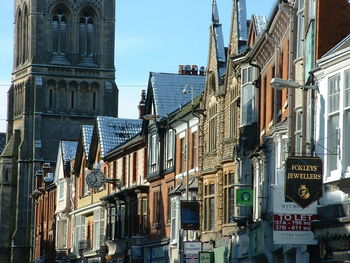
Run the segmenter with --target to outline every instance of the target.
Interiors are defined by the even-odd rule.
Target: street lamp
[[[270,83],[271,87],[280,90],[282,90],[286,88],[297,89],[307,90],[311,90],[311,125],[310,123],[311,129],[311,139],[310,137],[311,143],[311,156],[315,155],[314,154],[314,103],[314,91],[319,89],[317,85],[301,85],[295,81],[282,79],[280,78],[273,78]]]
[[[318,86],[316,85],[301,85],[298,83],[294,81],[290,80],[286,80],[278,78],[273,78],[270,83],[273,89],[274,88],[279,90],[283,90],[284,88],[301,89],[307,90],[309,89],[313,90],[317,90]]]

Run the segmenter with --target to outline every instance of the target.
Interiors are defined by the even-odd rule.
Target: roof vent
[[[44,177],[44,182],[47,183],[52,183],[54,180],[54,174],[52,173],[48,173],[47,176]]]

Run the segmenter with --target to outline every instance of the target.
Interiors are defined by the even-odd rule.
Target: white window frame
[[[63,200],[65,196],[65,184],[64,180],[60,180],[59,183],[59,201]]]
[[[158,143],[158,137],[156,133],[152,134],[151,134],[149,138],[149,172],[152,173],[156,172],[158,167],[157,162],[158,164],[158,148],[159,150]]]
[[[57,226],[56,239],[56,244],[58,248],[67,248],[67,241],[68,219],[65,218],[63,219],[58,220]]]
[[[250,66],[251,67],[245,67],[241,69],[241,115],[240,113],[241,126],[248,125],[249,125],[256,121],[256,116],[255,93],[255,87],[253,84],[254,79],[255,81],[255,77],[256,71],[254,67]],[[251,102],[250,107],[248,103],[248,102]]]
[[[172,129],[170,129],[166,131],[166,169],[168,169],[174,166],[174,154],[175,136],[175,131]]]
[[[177,196],[172,196],[171,199],[171,218],[170,222],[171,232],[170,239],[170,243],[175,244],[178,242],[179,235],[179,217],[180,219],[179,210],[180,204],[179,197]]]
[[[76,217],[75,215],[75,220],[74,243],[75,252],[78,253],[79,251],[79,242],[81,241],[85,241],[86,239],[86,229],[85,220],[85,216],[81,215],[77,215]]]
[[[303,139],[302,136],[302,123],[303,119],[302,114],[302,110],[301,108],[297,108],[295,111],[295,130],[294,134],[295,140],[295,146],[294,155],[297,156],[301,156],[302,154],[302,143]]]
[[[305,0],[298,0],[297,5],[298,5],[297,18],[297,34],[296,45],[297,43],[296,52],[296,58],[299,58],[303,56],[304,44],[304,20],[305,22],[304,16],[304,12]]]
[[[339,73],[328,77],[327,82],[327,122],[326,120],[327,126],[326,147],[325,152],[327,167],[327,179],[338,178],[340,177],[340,170],[341,164],[339,159],[340,157],[340,150],[341,122],[342,115],[343,100],[341,100],[342,96],[342,81],[341,74]],[[333,89],[331,88],[331,84],[333,80],[335,80]],[[337,122],[337,125],[331,125],[331,122]]]
[[[104,209],[101,208],[94,211],[94,229],[93,242],[93,246],[94,250],[96,250],[100,248],[103,244],[105,240],[105,214],[106,214]]]

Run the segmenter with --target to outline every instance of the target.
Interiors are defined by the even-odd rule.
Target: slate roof
[[[247,19],[246,0],[241,0],[237,1],[237,7],[238,11],[237,11],[239,30],[239,40],[242,41],[247,41],[248,36]]]
[[[93,125],[83,125],[82,128],[82,135],[83,147],[85,151],[86,156],[89,156],[89,151],[92,137],[93,131]]]
[[[222,27],[222,26],[219,21],[219,18],[217,4],[215,0],[214,0],[212,4],[212,22],[213,32],[216,50],[216,55],[218,63],[218,69],[219,77],[220,77],[225,74],[226,70],[226,55],[223,36]]]
[[[253,15],[252,18],[254,21],[255,30],[258,37],[259,36],[265,31],[265,30],[267,26],[267,20],[265,16],[255,15]]]
[[[97,116],[96,121],[97,119],[97,127],[99,135],[99,140],[101,148],[101,154],[103,158],[109,151],[131,139],[133,137],[137,135],[141,130],[142,124],[142,120],[136,119],[127,119],[117,118],[102,116]]]
[[[193,75],[183,75],[168,73],[160,73],[150,72],[150,81],[155,105],[156,113],[161,116],[165,116],[173,112],[182,106],[190,102],[192,98],[192,91],[191,87],[193,87],[193,98],[198,96],[204,91],[205,81],[205,76]],[[182,92],[187,84],[189,92],[185,94]]]
[[[61,141],[62,157],[64,163],[68,162],[73,159],[75,158],[75,156],[77,148],[78,142],[76,141]]]

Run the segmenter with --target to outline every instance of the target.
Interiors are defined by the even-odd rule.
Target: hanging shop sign
[[[292,245],[298,244],[307,245],[312,245],[317,244],[314,234],[311,230],[311,222],[318,219],[317,215],[295,214],[273,214],[273,244]]]
[[[182,201],[181,204],[181,228],[184,230],[199,230],[200,223],[199,214],[199,202],[197,201]]]
[[[237,206],[241,206],[252,207],[253,205],[253,190],[251,189],[237,189],[236,192],[236,202]]]
[[[285,190],[285,195],[303,208],[308,207],[312,203],[318,200],[322,195],[322,185],[323,179],[322,172],[322,160],[317,157],[288,157],[286,160]]]

